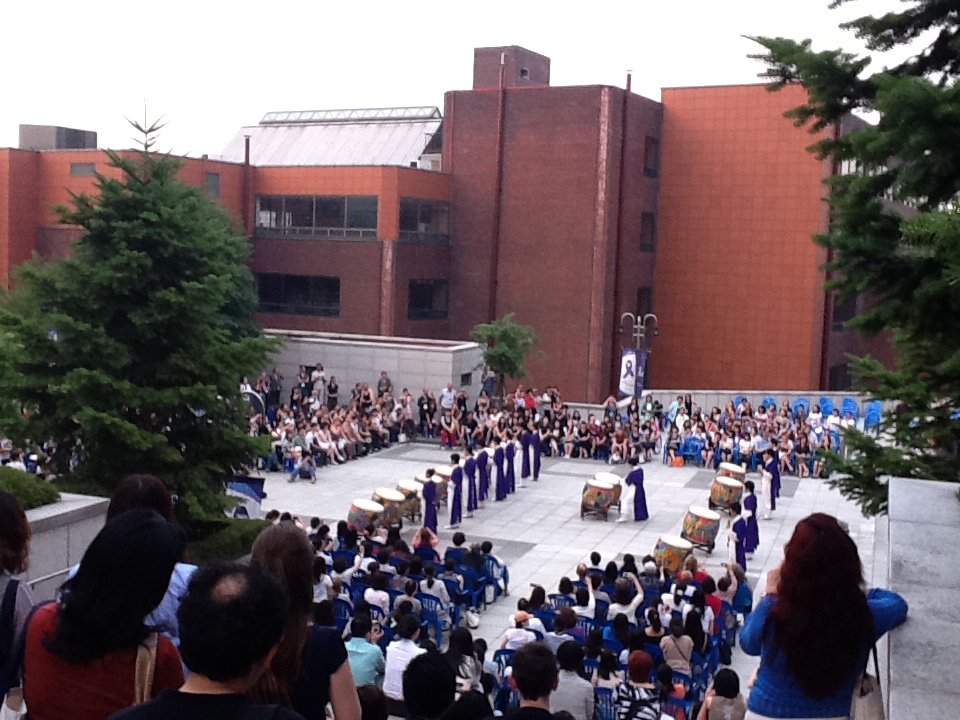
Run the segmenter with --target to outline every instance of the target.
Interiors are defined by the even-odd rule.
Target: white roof
[[[251,164],[258,166],[352,166],[365,165],[408,166],[419,159],[441,124],[442,117],[437,107],[415,107],[409,108],[274,112],[267,113],[259,125],[243,127],[223,152],[222,160],[244,162],[244,137],[250,136]]]

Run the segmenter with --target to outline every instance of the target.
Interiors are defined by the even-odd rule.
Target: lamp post
[[[629,318],[631,323],[631,333],[637,350],[645,349],[649,352],[649,348],[644,347],[648,331],[652,328],[652,336],[655,337],[659,335],[658,322],[657,316],[652,313],[648,313],[642,316],[629,312],[624,312],[621,317],[621,327],[620,332],[623,332],[622,324],[625,319]]]

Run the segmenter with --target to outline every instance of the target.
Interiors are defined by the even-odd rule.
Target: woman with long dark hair
[[[907,616],[907,605],[901,596],[887,590],[864,588],[862,566],[856,545],[834,517],[819,512],[799,521],[786,548],[782,565],[768,574],[767,594],[746,620],[739,639],[746,654],[761,656],[761,666],[747,703],[750,712],[761,718],[847,718],[855,683],[864,669],[873,643]]]
[[[278,704],[292,708],[307,720],[324,720],[327,702],[331,703],[338,720],[360,720],[360,707],[343,640],[335,628],[312,624],[313,583],[312,578],[313,549],[302,530],[291,522],[281,522],[262,531],[253,545],[251,564],[273,574],[285,588],[288,601],[288,619],[283,638],[269,667],[249,692],[250,697],[255,703]]]
[[[135,672],[139,649],[156,643],[154,676],[149,696],[182,686],[184,678],[179,654],[169,638],[154,636],[144,619],[164,598],[174,566],[184,552],[185,540],[181,530],[151,510],[137,509],[122,513],[107,523],[87,549],[76,575],[64,583],[61,603],[44,605],[37,611],[28,625],[24,666],[24,697],[33,720],[100,720],[135,703]]]
[[[20,632],[34,602],[34,596],[27,581],[15,581],[13,577],[27,571],[29,562],[29,544],[31,532],[24,509],[18,500],[11,494],[5,491],[0,491],[0,598],[4,597],[11,582],[17,582],[16,586],[9,590],[13,604],[13,626],[6,628],[0,628],[0,632],[7,631],[12,639]],[[0,655],[0,664],[5,664],[8,658]]]
[[[482,663],[476,658],[472,634],[467,628],[454,628],[450,634],[448,648],[444,656],[456,674],[458,690],[463,694],[472,691],[482,691],[481,679],[482,673]]]

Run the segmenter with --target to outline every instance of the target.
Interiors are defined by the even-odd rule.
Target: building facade
[[[549,58],[518,47],[476,49],[473,89],[447,92],[442,115],[437,108],[277,112],[238,132],[220,157],[185,158],[181,176],[224,205],[252,240],[251,262],[260,299],[260,322],[273,329],[464,340],[476,324],[509,314],[534,327],[540,339],[525,382],[538,388],[556,384],[572,400],[599,402],[615,390],[621,346],[634,344],[624,313],[657,314],[658,338],[647,332],[648,386],[713,389],[846,389],[845,351],[883,349],[858,342],[842,325],[857,308],[834,307],[819,266],[828,258],[810,237],[828,227],[823,179],[836,170],[806,151],[816,138],[782,116],[804,99],[797,87],[771,94],[761,85],[665,89],[659,103],[620,87],[552,87]],[[58,257],[67,253],[79,230],[57,224],[52,205],[69,202],[70,193],[94,190],[94,172],[110,172],[90,133],[25,125],[20,149],[0,149],[0,279],[31,256]]]

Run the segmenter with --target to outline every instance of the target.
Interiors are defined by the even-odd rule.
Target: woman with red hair
[[[799,522],[786,548],[782,565],[768,574],[767,594],[746,620],[740,636],[742,649],[749,655],[761,655],[761,664],[747,704],[752,718],[848,718],[854,685],[864,669],[871,648],[878,638],[904,620],[908,606],[901,596],[887,590],[864,588],[862,566],[856,545],[834,517],[818,512]]]

